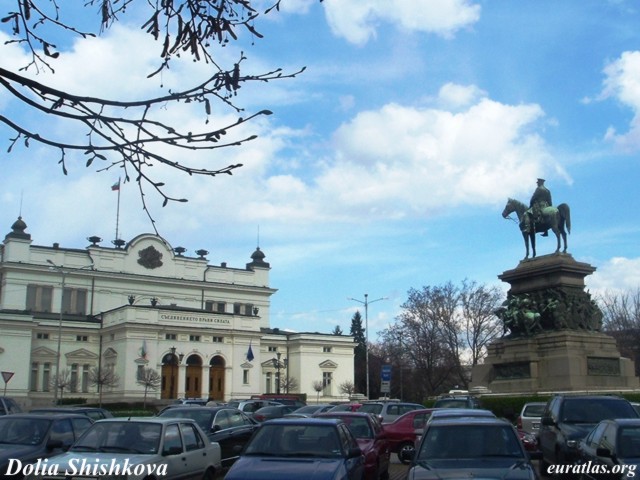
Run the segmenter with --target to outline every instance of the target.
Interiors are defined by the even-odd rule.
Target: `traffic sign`
[[[2,371],[1,374],[5,384],[8,383],[13,376],[14,374],[14,372],[12,372]]]

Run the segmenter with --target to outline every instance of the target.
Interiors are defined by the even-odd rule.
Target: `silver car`
[[[539,432],[540,421],[546,405],[546,402],[530,402],[525,404],[517,420],[517,427],[522,430],[528,433],[535,434]]]
[[[188,419],[158,417],[102,419],[92,425],[74,445],[65,453],[50,459],[46,467],[47,480],[63,480],[67,478],[126,478],[130,480],[140,480],[144,478],[181,479],[194,479],[213,480],[220,471],[221,465],[221,455],[220,446],[216,443],[211,443],[194,420]],[[35,472],[25,478],[32,480],[42,479],[42,473]]]

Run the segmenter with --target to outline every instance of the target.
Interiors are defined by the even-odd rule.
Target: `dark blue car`
[[[282,418],[268,421],[262,424],[245,448],[240,457],[227,473],[224,480],[300,480],[362,480],[364,472],[364,459],[356,439],[343,421],[334,419],[306,418]]]

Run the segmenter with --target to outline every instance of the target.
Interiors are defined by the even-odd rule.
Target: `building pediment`
[[[335,369],[339,366],[336,363],[331,360],[327,359],[319,364],[320,368],[325,369]]]
[[[113,358],[117,358],[118,354],[117,353],[113,348],[109,347],[110,348],[107,348],[103,354],[104,358],[106,359]]]
[[[249,362],[245,362],[240,365],[242,369],[248,369],[253,368],[253,364],[252,364]]]
[[[65,354],[65,356],[68,360],[98,360],[98,355],[84,348],[78,349]]]
[[[32,358],[49,357],[53,357],[53,358],[57,357],[57,355],[56,351],[46,347],[39,347],[35,349],[33,349],[31,354]]]

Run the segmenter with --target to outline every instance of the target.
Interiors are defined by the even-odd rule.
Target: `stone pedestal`
[[[475,386],[486,386],[492,393],[507,393],[565,391],[625,390],[639,387],[638,379],[634,374],[634,364],[630,359],[622,358],[612,337],[598,332],[559,331],[539,334],[529,338],[507,338],[499,340],[490,345],[485,363],[473,368],[471,388]]]
[[[601,391],[639,388],[639,383],[632,360],[621,357],[614,338],[600,332],[601,313],[584,288],[584,278],[595,271],[594,267],[574,260],[569,254],[545,256],[521,262],[516,269],[506,271],[498,277],[511,285],[507,301],[501,313],[510,334],[491,344],[484,364],[473,367],[471,387],[485,387],[494,393],[508,393],[566,391]]]

